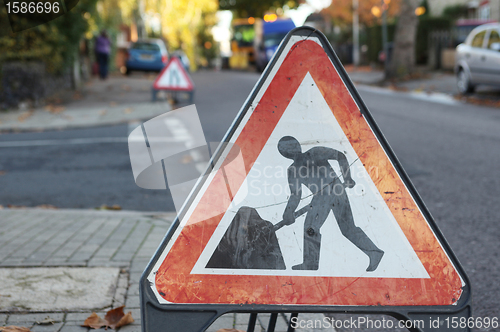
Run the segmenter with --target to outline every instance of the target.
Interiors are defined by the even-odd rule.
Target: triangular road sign
[[[297,28],[287,36],[224,139],[229,145],[221,145],[213,159],[214,168],[195,188],[167,237],[143,275],[145,291],[161,305],[229,305],[250,306],[255,310],[271,305],[275,310],[313,311],[343,311],[400,313],[409,318],[410,307],[418,306],[420,314],[437,305],[441,313],[464,310],[470,299],[469,281],[447,244],[323,35],[310,28]]]
[[[186,70],[178,58],[173,56],[157,77],[153,84],[153,88],[156,90],[187,91],[192,91],[194,87],[193,82]]]

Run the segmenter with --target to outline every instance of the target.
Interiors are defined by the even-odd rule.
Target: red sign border
[[[421,258],[440,247],[438,240],[429,248],[416,249],[417,253],[432,279],[364,278],[336,278],[327,282],[324,277],[243,276],[213,275],[189,275],[198,257],[193,260],[175,251],[176,245],[171,248],[173,254],[165,259],[160,270],[168,272],[168,278],[160,271],[156,275],[156,280],[160,287],[168,285],[175,290],[182,286],[176,276],[182,276],[182,282],[195,285],[174,295],[162,288],[158,290],[167,301],[177,303],[212,303],[223,304],[237,303],[325,305],[386,305],[390,306],[423,305],[452,305],[461,297],[462,287],[460,278],[443,250],[446,263],[442,266],[435,265],[435,261]],[[266,109],[273,109],[273,116],[266,116],[252,123],[250,119],[240,135],[255,133],[258,126],[259,135],[237,139],[236,143],[244,153],[254,154],[254,156],[243,156],[250,166],[261,151],[255,147],[245,148],[257,141],[263,146],[288,103],[280,103],[276,101],[290,100],[306,73],[310,72],[331,108],[332,104],[325,91],[329,81],[323,77],[336,73],[338,80],[332,85],[340,87],[340,100],[350,105],[347,112],[351,116],[363,116],[333,65],[328,70],[315,62],[310,55],[311,48],[321,47],[313,41],[306,41],[295,44],[287,57],[290,65],[284,70],[285,60],[253,113],[262,116]],[[270,289],[277,289],[282,285],[305,287],[319,283],[327,283],[326,289],[339,290],[336,301],[329,301],[316,296],[309,300],[298,298],[289,301],[281,294],[271,294]],[[192,241],[195,237],[202,250],[222,216],[218,216],[207,221],[211,226],[187,223],[178,240],[180,248],[188,238],[189,245],[195,246]],[[239,292],[244,293],[245,300],[225,298],[216,285],[224,284],[227,289],[238,286]],[[296,88],[289,89],[288,93],[279,88],[270,88],[277,79],[282,81],[277,85],[282,86],[295,84]],[[203,288],[214,290],[215,300],[207,300]],[[350,300],[342,289],[359,293]],[[305,50],[302,61],[292,58],[301,50]],[[411,242],[415,235],[408,230],[403,230]],[[393,199],[386,194],[395,192],[388,190],[382,193],[386,201]],[[386,286],[389,281],[391,291],[398,289],[399,293],[389,293]],[[451,278],[452,286],[439,282]],[[427,231],[434,237],[432,229],[426,223]],[[351,144],[356,145],[356,138],[349,137]],[[323,50],[322,60],[329,60],[327,55]],[[269,290],[260,290],[254,285],[261,285]],[[197,227],[203,230],[203,236],[195,231]],[[406,210],[420,210],[416,205]],[[379,153],[386,153],[381,145]],[[248,289],[240,290],[247,283]],[[402,299],[406,295],[411,301]],[[349,122],[340,120],[341,125]],[[375,132],[372,137],[376,139]],[[195,294],[194,297],[187,294]]]

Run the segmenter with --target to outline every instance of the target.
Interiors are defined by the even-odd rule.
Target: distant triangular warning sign
[[[145,274],[158,303],[195,304],[224,304],[358,306],[445,306],[457,304],[463,296],[466,278],[430,216],[333,53],[310,29],[300,29],[285,40],[225,138],[230,145],[222,145],[215,154],[213,170],[194,190],[179,218],[177,227],[170,233]]]
[[[192,80],[183,65],[177,57],[172,57],[167,65],[163,69],[157,77],[153,84],[153,88],[156,90],[189,91],[192,91],[194,87]]]

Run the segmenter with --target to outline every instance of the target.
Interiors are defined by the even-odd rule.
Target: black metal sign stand
[[[177,100],[178,95],[179,93],[183,93],[188,94],[188,103],[191,104],[193,103],[194,97],[194,89],[190,91],[183,91],[171,90],[163,89],[160,91],[165,91],[171,94],[173,100]],[[152,90],[152,102],[156,102],[157,100],[157,95],[160,90],[158,90],[153,87]]]
[[[225,141],[229,139],[252,103],[263,84],[292,36],[317,37],[322,45],[348,89],[398,173],[423,214],[428,221],[432,230],[442,245],[450,260],[455,267],[464,284],[461,297],[454,305],[440,306],[324,306],[298,305],[270,305],[248,304],[235,305],[205,304],[159,304],[151,289],[150,283],[147,278],[179,225],[179,221],[186,211],[181,211],[162,243],[143,274],[140,283],[141,315],[142,328],[143,332],[176,332],[180,331],[189,332],[205,331],[217,318],[227,313],[251,313],[248,329],[249,332],[253,332],[258,313],[272,313],[268,331],[273,331],[279,313],[306,313],[381,314],[391,316],[399,320],[408,321],[414,321],[418,320],[424,322],[424,326],[416,326],[407,328],[411,331],[430,332],[440,331],[461,332],[470,331],[469,327],[459,324],[457,328],[452,328],[456,325],[450,324],[451,320],[462,322],[471,316],[471,293],[469,281],[463,269],[436,225],[433,219],[384,137],[353,85],[325,36],[317,30],[307,27],[300,27],[290,32],[280,46],[272,62],[266,69],[231,129],[226,136]],[[200,183],[198,187],[187,201],[192,202],[202,185]],[[217,151],[214,156],[214,162],[220,157],[222,151]],[[294,330],[290,326],[289,331]]]

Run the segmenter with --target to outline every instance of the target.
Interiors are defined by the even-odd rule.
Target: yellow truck
[[[232,31],[231,50],[232,54],[229,60],[229,67],[232,69],[247,69],[251,65],[255,64],[255,60],[254,41],[256,33],[255,32],[255,24],[257,19],[252,17],[248,18],[236,19],[232,21]]]

